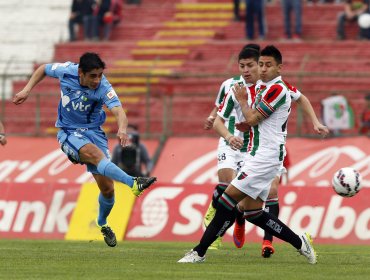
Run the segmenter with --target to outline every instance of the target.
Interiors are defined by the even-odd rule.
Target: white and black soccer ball
[[[362,186],[361,185],[361,181],[362,179],[360,173],[356,170],[350,167],[346,167],[339,169],[334,175],[332,181],[332,185],[335,192],[341,196],[346,197],[351,197],[358,193],[360,190]]]

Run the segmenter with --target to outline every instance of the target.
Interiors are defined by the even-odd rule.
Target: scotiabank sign
[[[15,184],[1,183],[0,192],[0,238],[57,239],[63,239],[65,234],[68,230],[69,223],[71,215],[75,207],[77,198],[79,194],[81,186],[71,184],[67,185],[63,184]]]
[[[280,213],[279,218],[296,232],[309,231],[315,238],[315,242],[321,243],[360,244],[370,244],[370,207],[367,200],[370,195],[370,189],[363,189],[353,198],[343,198],[339,196],[330,188],[302,187],[281,187],[279,191],[280,207]],[[199,241],[204,230],[203,223],[203,217],[209,205],[214,186],[209,184],[203,185],[192,185],[186,184],[172,185],[158,184],[154,188],[149,190],[136,201],[129,224],[125,239],[130,240],[156,240],[171,241],[175,240],[184,241]],[[261,241],[264,232],[252,225],[247,223],[247,241]],[[231,240],[232,229],[229,229],[226,239]]]

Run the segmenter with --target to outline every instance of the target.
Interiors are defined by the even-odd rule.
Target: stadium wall
[[[9,137],[7,146],[1,151],[0,168],[0,237],[7,238],[90,240],[102,240],[101,236],[94,223],[98,207],[98,187],[90,179],[83,166],[71,164],[61,152],[54,138],[25,138]],[[370,209],[366,199],[370,196],[369,179],[370,153],[369,139],[365,137],[320,140],[293,138],[288,140],[288,149],[291,157],[290,178],[289,185],[280,187],[280,218],[297,231],[306,230],[311,232],[319,243],[368,244],[370,239]],[[137,200],[127,187],[121,184],[116,184],[116,203],[109,221],[121,239],[134,240],[172,240],[197,241],[203,232],[202,217],[208,207],[216,180],[216,152],[217,138],[170,138],[164,147],[153,174],[158,176],[160,182]],[[335,194],[330,185],[331,178],[335,170],[345,166],[352,166],[359,170],[363,177],[363,188],[357,196],[350,198],[343,198]],[[261,232],[252,227],[248,227],[248,241],[260,241]],[[159,143],[148,141],[148,145],[151,155]],[[231,240],[229,233],[226,238]]]

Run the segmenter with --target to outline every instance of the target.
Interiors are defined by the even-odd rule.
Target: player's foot
[[[300,250],[297,251],[302,255],[305,256],[310,264],[316,264],[317,262],[317,255],[313,247],[313,242],[310,234],[305,232],[305,233],[300,236],[300,237],[302,241],[302,246]]]
[[[99,227],[102,234],[107,245],[111,247],[115,247],[117,244],[116,236],[115,235],[111,228],[106,224],[102,226],[99,225],[97,221],[96,222],[97,226]]]
[[[262,249],[262,257],[267,258],[269,258],[274,252],[274,247],[272,246],[272,242],[268,240],[263,240]]]
[[[145,190],[149,188],[157,179],[156,177],[138,177],[134,178],[134,184],[132,187],[132,191],[135,196],[140,196],[143,192]]]
[[[205,261],[205,256],[201,257],[198,254],[198,252],[192,250],[188,252],[187,252],[184,257],[179,260],[178,263],[200,263]]]
[[[210,246],[209,249],[217,250],[221,248],[222,246],[222,237],[218,237]]]
[[[212,202],[211,200],[211,202],[204,217],[203,222],[206,228],[210,224],[214,217],[216,212],[216,208],[213,207]]]
[[[237,248],[241,248],[244,246],[245,240],[245,223],[243,223],[239,224],[236,219],[234,226],[233,236],[233,240],[234,244]]]

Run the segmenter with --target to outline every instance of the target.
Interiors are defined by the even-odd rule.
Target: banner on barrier
[[[63,239],[65,234],[68,230],[71,215],[76,205],[76,201],[80,191],[80,185],[74,184],[34,184],[30,183],[26,184],[12,184],[2,183],[0,190],[0,238],[7,238],[47,239]]]
[[[1,148],[0,167],[0,184],[5,183],[39,183],[82,184],[88,182],[94,182],[92,175],[86,171],[86,166],[78,164],[72,164],[61,150],[57,141],[55,138],[43,138],[21,137],[9,137],[7,145]],[[151,156],[153,154],[158,144],[158,140],[143,140]],[[114,146],[119,142],[112,138],[109,142],[111,152]]]
[[[360,137],[355,137],[320,139],[288,138],[287,143],[287,148],[291,164],[289,171],[289,186],[303,186],[330,187],[333,174],[339,169],[343,167],[352,167],[356,169],[361,173],[363,180],[362,184],[364,188],[370,188],[370,138],[364,136]],[[174,184],[201,184],[210,183],[214,184],[218,183],[217,174],[217,147],[218,139],[210,138],[170,138],[167,142],[156,165],[153,174],[159,177],[162,182],[170,182]]]
[[[367,201],[370,194],[370,189],[363,189],[353,198],[344,198],[339,196],[330,188],[324,188],[306,187],[302,188],[294,187],[281,187],[279,191],[280,211],[279,218],[296,232],[309,231],[315,238],[315,242],[322,243],[361,244],[369,244],[370,238],[370,208]],[[191,241],[198,242],[204,230],[203,217],[210,202],[210,198],[215,186],[208,184],[204,185],[178,184],[158,184],[154,188],[149,190],[141,197],[137,201],[134,207],[125,238],[131,240]],[[257,228],[251,224],[246,223],[247,241],[262,241],[263,231]],[[231,242],[232,228],[226,233],[226,239]]]

